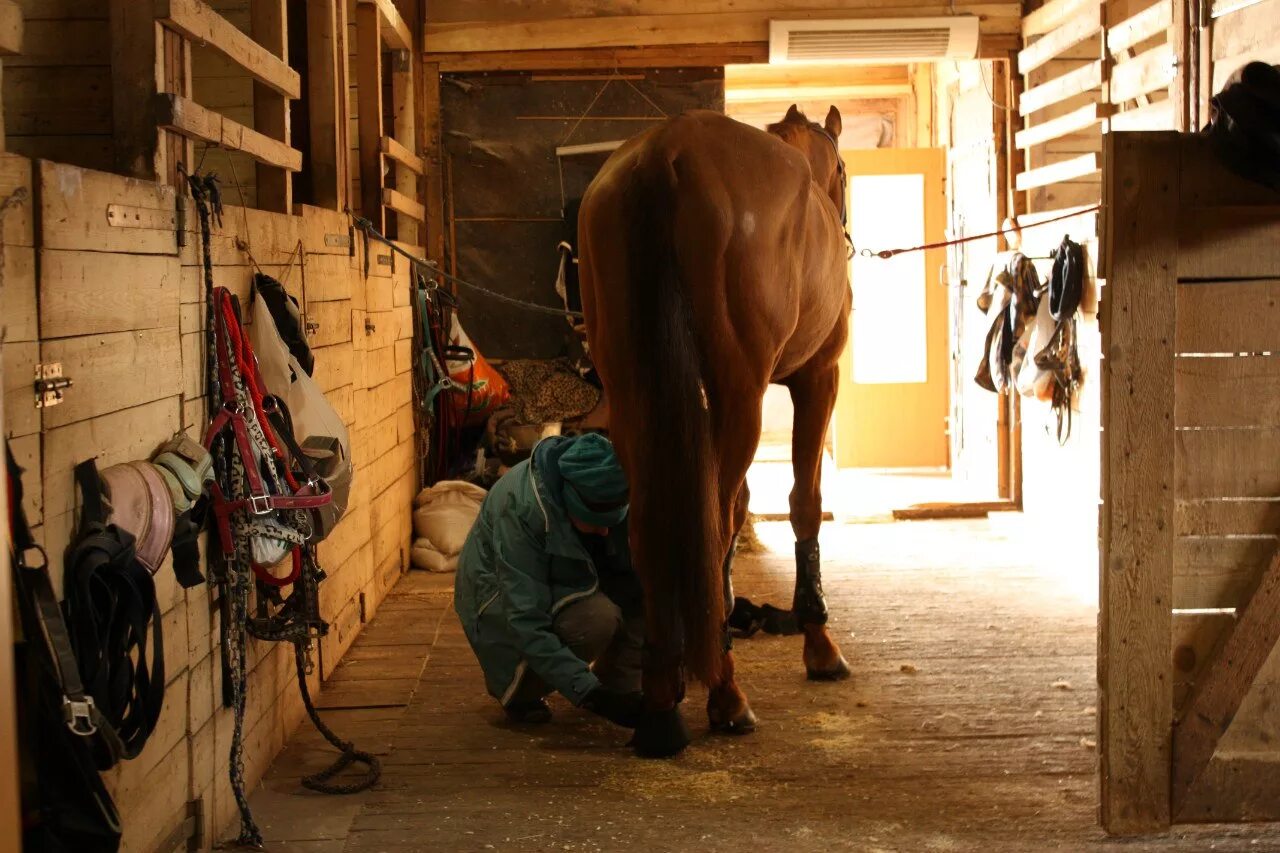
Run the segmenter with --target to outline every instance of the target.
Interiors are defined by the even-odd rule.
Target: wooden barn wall
[[[204,429],[202,273],[195,211],[185,204],[185,246],[179,247],[175,231],[176,196],[172,188],[66,165],[6,155],[0,157],[0,195],[26,185],[40,204],[20,207],[4,219],[6,265],[3,292],[6,433],[27,473],[28,508],[60,584],[60,558],[73,522],[72,466],[94,454],[102,466],[147,456],[179,429],[199,438]],[[215,283],[245,297],[253,270],[234,240],[245,239],[265,271],[284,281],[294,296],[305,296],[319,383],[351,430],[355,483],[348,515],[318,550],[328,577],[321,588],[321,611],[331,628],[320,645],[312,688],[331,676],[347,649],[407,564],[411,502],[416,484],[410,378],[411,325],[407,269],[363,275],[362,247],[348,248],[345,215],[303,206],[295,217],[228,206],[214,236]],[[232,714],[221,702],[218,604],[209,585],[183,591],[167,564],[157,575],[166,650],[166,701],[158,728],[141,755],[106,774],[125,822],[125,850],[148,853],[185,818],[189,801],[203,800],[206,842],[220,842],[235,810],[226,773]],[[245,737],[246,782],[255,785],[302,716],[290,645],[252,642]],[[74,381],[64,403],[39,413],[34,407],[30,376],[36,360],[59,361]],[[105,214],[110,203],[148,211],[151,224],[141,228],[113,228]]]
[[[195,102],[251,129],[254,125],[254,81],[236,64],[218,52],[192,42],[192,89]],[[230,203],[253,207],[257,206],[257,171],[255,161],[244,153],[215,148],[197,142],[194,155],[203,170],[216,172],[222,180],[224,198]],[[243,32],[251,33],[251,19],[248,0],[205,0],[212,8]]]
[[[113,157],[112,84],[107,0],[17,0],[24,13],[25,34],[22,54],[4,58],[3,91],[7,151],[34,157],[42,157],[97,169],[111,169]]]
[[[996,497],[998,470],[997,420],[1000,398],[977,385],[973,379],[983,359],[991,320],[978,309],[976,302],[999,250],[995,237],[953,247],[947,258],[951,364],[951,461],[953,476],[970,484],[973,493]],[[947,148],[948,230],[956,236],[993,232],[1000,226],[997,199],[1002,188],[996,154],[994,86],[993,71],[989,62],[941,63],[935,90],[938,134],[935,144]]]
[[[669,69],[627,72],[629,79],[602,87],[607,78],[578,75],[484,74],[445,76],[441,86],[442,123],[448,171],[454,260],[459,277],[513,297],[549,305],[559,304],[554,288],[559,259],[557,243],[572,238],[562,217],[561,179],[567,199],[579,198],[602,161],[600,157],[564,158],[563,172],[557,164],[556,146],[627,139],[667,115],[695,108],[724,110],[723,70],[717,69]],[[461,296],[464,326],[486,356],[505,358],[550,358],[563,354],[569,329],[560,317],[534,314],[463,290]]]
[[[1210,44],[1202,46],[1208,51],[1212,67],[1205,80],[1212,88],[1205,93],[1205,98],[1219,91],[1229,76],[1249,61],[1260,61],[1280,65],[1280,0],[1263,0],[1251,3],[1229,2],[1218,0],[1211,5],[1214,16],[1207,40]]]

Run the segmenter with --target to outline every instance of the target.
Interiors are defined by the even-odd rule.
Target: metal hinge
[[[36,409],[47,408],[60,404],[63,400],[63,391],[72,386],[73,382],[70,377],[64,377],[62,363],[38,363],[35,367],[34,383],[35,399],[35,405]]]

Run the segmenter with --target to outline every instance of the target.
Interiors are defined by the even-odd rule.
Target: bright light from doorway
[[[857,255],[852,259],[853,316],[852,321],[853,381],[860,384],[923,383],[927,381],[927,345],[925,253],[913,252],[886,259]],[[849,186],[850,230],[855,246],[874,250],[914,246],[924,242],[924,176],[920,174],[858,175],[851,177]]]

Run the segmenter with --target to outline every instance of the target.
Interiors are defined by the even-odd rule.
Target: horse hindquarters
[[[723,665],[721,565],[728,539],[720,518],[719,483],[711,413],[686,282],[675,253],[672,214],[678,203],[675,172],[669,159],[652,151],[640,154],[626,181],[613,181],[584,200],[580,242],[586,262],[581,270],[592,350],[610,398],[612,436],[631,483],[630,525],[633,560],[645,590],[647,643],[643,677],[647,714],[636,734],[636,749],[643,754],[665,755],[680,751],[689,742],[676,706],[683,697],[684,667],[705,683],[718,683]]]

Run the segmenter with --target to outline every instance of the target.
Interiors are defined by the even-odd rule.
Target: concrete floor
[[[745,739],[708,736],[701,690],[691,689],[685,713],[697,740],[678,760],[655,762],[632,758],[623,732],[555,700],[556,720],[540,729],[512,729],[489,697],[451,609],[451,577],[414,573],[403,578],[324,691],[326,717],[341,735],[383,755],[383,780],[375,790],[351,797],[326,797],[303,791],[296,780],[332,759],[305,722],[252,799],[271,850],[334,853],[338,851],[773,851],[1203,851],[1280,850],[1280,827],[1194,827],[1159,838],[1110,842],[1095,825],[1095,567],[1089,554],[1046,561],[1018,528],[1016,515],[988,521],[826,525],[822,538],[833,629],[856,673],[852,682],[813,685],[804,681],[797,638],[754,638],[736,643],[739,674],[762,723]],[[758,528],[768,553],[739,559],[735,575],[739,593],[785,604],[792,583],[791,534],[785,523]]]

